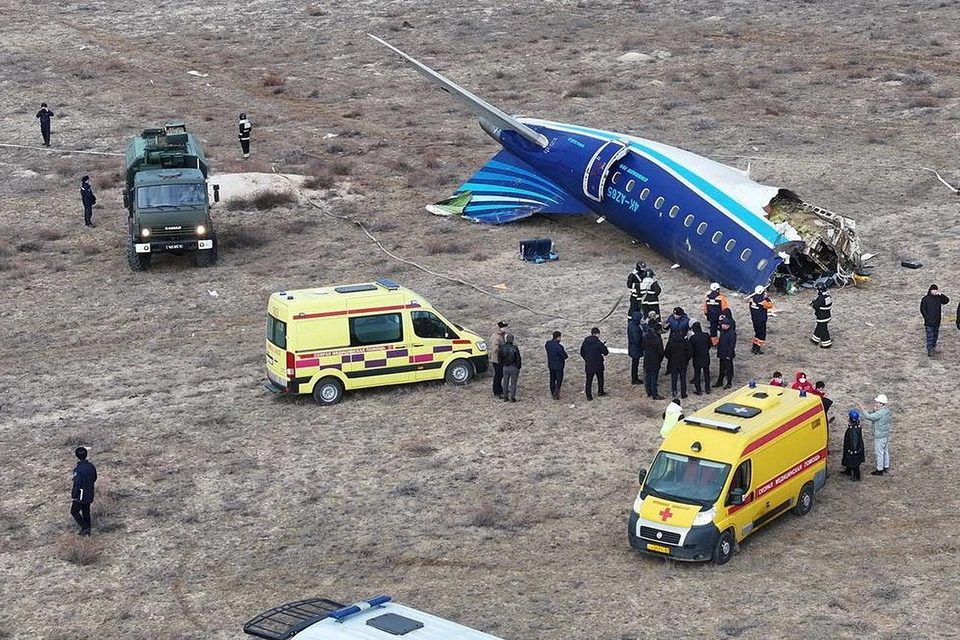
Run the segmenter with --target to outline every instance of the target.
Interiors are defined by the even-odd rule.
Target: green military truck
[[[127,249],[128,262],[134,271],[148,270],[153,253],[168,252],[177,254],[194,253],[197,265],[203,267],[215,265],[218,253],[218,245],[211,218],[207,183],[208,165],[204,152],[196,137],[188,133],[184,122],[169,122],[164,127],[147,129],[129,142],[126,151],[126,179],[123,197],[128,213],[129,239]],[[219,201],[219,185],[213,185],[213,202]]]

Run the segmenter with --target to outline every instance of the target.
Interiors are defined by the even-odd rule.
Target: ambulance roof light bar
[[[375,282],[381,285],[389,290],[395,290],[399,289],[401,285],[387,278],[381,276],[376,278],[375,277]]]
[[[329,614],[329,617],[342,622],[347,618],[360,612],[371,608],[383,605],[391,600],[391,596],[379,595],[364,601],[360,601],[348,606],[342,608]]]
[[[730,423],[711,419],[692,416],[684,418],[684,421],[689,424],[713,428],[733,433],[739,432],[741,428],[740,425]]]

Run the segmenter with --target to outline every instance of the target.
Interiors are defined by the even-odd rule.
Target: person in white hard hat
[[[715,282],[710,284],[710,291],[707,295],[704,304],[704,313],[707,319],[709,326],[709,331],[713,346],[717,346],[719,331],[719,320],[721,313],[728,309],[728,304],[726,298],[720,290],[720,284]]]
[[[875,410],[871,412],[860,411],[862,417],[872,422],[872,430],[874,438],[876,461],[876,470],[870,473],[875,476],[883,476],[889,469],[889,446],[891,411],[888,405],[888,397],[882,393],[875,397]]]
[[[768,311],[774,307],[766,293],[766,288],[762,285],[758,285],[755,289],[753,295],[748,298],[748,304],[754,331],[754,336],[752,342],[752,353],[757,354],[763,354],[762,348],[766,340]]]

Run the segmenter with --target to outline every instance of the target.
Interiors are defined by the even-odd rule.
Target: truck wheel
[[[342,400],[344,389],[343,385],[337,378],[331,377],[324,377],[315,384],[313,391],[313,397],[316,403],[325,406],[334,405]]]
[[[814,494],[814,485],[808,481],[802,488],[798,497],[796,505],[793,510],[794,513],[799,516],[805,516],[811,511],[815,501]]]
[[[461,359],[455,359],[448,367],[445,374],[445,378],[446,382],[457,385],[463,385],[470,381],[474,374],[473,367],[467,360]]]
[[[732,531],[728,530],[721,533],[715,545],[713,556],[714,563],[718,565],[722,565],[729,561],[733,554],[736,546],[735,538]]]
[[[196,253],[196,265],[199,267],[210,267],[215,265],[218,257],[217,253],[218,251],[218,244],[214,238],[214,243],[212,248],[207,250],[198,250]]]
[[[145,271],[150,267],[152,253],[137,253],[133,242],[128,242],[127,253],[128,262],[130,267],[133,271]]]

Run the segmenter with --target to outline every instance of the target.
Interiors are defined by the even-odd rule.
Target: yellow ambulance
[[[685,417],[672,429],[662,443],[649,469],[639,471],[640,488],[628,521],[628,536],[631,546],[644,553],[678,560],[728,562],[740,540],[790,510],[802,517],[813,508],[815,492],[824,486],[827,474],[828,437],[827,420],[820,397],[791,389],[752,383]]]
[[[374,282],[277,292],[269,297],[266,331],[266,388],[278,393],[309,394],[321,405],[331,405],[340,401],[345,390],[441,379],[457,385],[465,384],[477,374],[486,371],[488,365],[487,342],[478,335],[450,321],[415,292],[385,278],[377,278]]]

